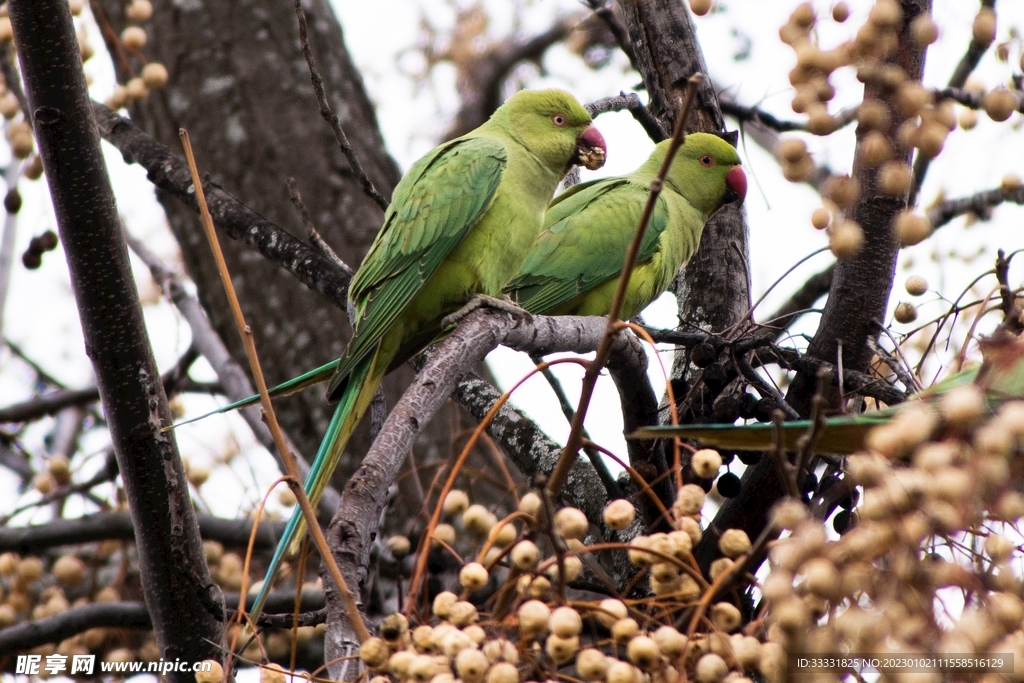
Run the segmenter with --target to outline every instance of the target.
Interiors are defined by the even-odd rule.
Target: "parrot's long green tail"
[[[271,397],[288,396],[315,384],[326,381],[334,374],[340,362],[337,359],[287,381],[268,389],[268,393]],[[178,422],[169,427],[165,427],[162,431],[169,431],[214,415],[253,405],[260,402],[260,394],[255,394],[216,409],[202,415]]]
[[[304,487],[311,504],[315,509],[340,459],[342,453],[356,427],[368,408],[377,389],[387,370],[388,360],[380,357],[379,345],[377,351],[364,362],[356,366],[348,377],[346,385],[309,472]],[[254,623],[261,613],[285,557],[293,553],[294,548],[306,533],[306,523],[300,507],[296,506],[292,516],[280,540],[266,572],[264,582],[250,611],[250,616]]]

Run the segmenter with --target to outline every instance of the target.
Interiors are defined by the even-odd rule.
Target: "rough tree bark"
[[[143,591],[162,657],[171,660],[219,659],[223,625],[208,613],[199,596],[212,584],[184,471],[173,436],[159,432],[172,418],[147,335],[126,246],[92,115],[69,5],[63,0],[14,0],[9,9],[35,131],[67,259],[86,346],[94,370],[134,527]],[[193,675],[173,672],[168,680],[188,682]]]
[[[349,265],[356,268],[379,227],[383,212],[364,192],[326,124],[320,117],[299,43],[297,23],[292,3],[257,0],[223,2],[154,0],[154,13],[147,25],[146,58],[166,64],[170,77],[166,87],[132,108],[132,118],[159,141],[177,151],[179,127],[189,129],[201,172],[266,218],[304,240],[305,236],[298,214],[289,202],[286,179],[293,176],[320,234]],[[226,239],[222,245],[242,304],[253,330],[268,382],[277,383],[341,355],[349,331],[344,312],[320,298],[243,244]],[[309,0],[303,3],[308,19],[311,48],[331,104],[369,178],[383,196],[388,198],[401,173],[384,148],[373,109],[359,74],[348,56],[339,24],[326,0]],[[194,210],[158,192],[204,307],[238,363],[248,366]],[[312,458],[332,411],[320,390],[314,389],[280,401],[279,420],[307,459]],[[334,479],[339,490],[370,446],[366,425],[354,437]],[[399,368],[385,382],[385,391],[394,400],[414,376],[409,368]],[[419,443],[447,447],[447,421],[438,419]],[[115,32],[124,25],[124,3],[101,0],[101,5]],[[115,67],[127,74],[124,51],[115,49]]]

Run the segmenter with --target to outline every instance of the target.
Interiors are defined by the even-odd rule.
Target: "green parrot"
[[[577,163],[593,170],[603,165],[607,146],[588,113],[570,94],[560,90],[520,91],[495,111],[488,121],[468,134],[434,148],[410,168],[395,189],[382,226],[351,283],[348,297],[354,310],[354,333],[329,385],[328,398],[339,403],[304,484],[308,497],[316,506],[353,431],[364,414],[384,375],[443,334],[441,321],[478,295],[501,297],[503,286],[515,275],[542,227],[546,207],[563,176]],[[269,565],[264,583],[250,614],[254,620],[260,614],[285,554],[304,533],[305,523],[297,507]]]
[[[506,292],[530,313],[557,315],[608,315],[628,248],[635,234],[653,182],[664,160],[670,141],[659,142],[646,162],[630,175],[596,180],[571,187],[552,201],[545,218],[545,227],[527,257],[518,276],[506,286]],[[747,184],[736,150],[721,137],[706,133],[689,133],[673,160],[643,238],[636,265],[630,278],[620,317],[627,320],[635,316],[669,287],[680,267],[690,258],[697,248],[706,220],[726,203],[744,199]]]

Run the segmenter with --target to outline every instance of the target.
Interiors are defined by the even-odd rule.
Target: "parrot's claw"
[[[506,294],[499,298],[477,293],[464,306],[442,319],[442,328],[447,329],[456,325],[464,318],[475,310],[485,307],[505,312],[516,318],[523,318],[530,319],[532,315],[516,303]]]

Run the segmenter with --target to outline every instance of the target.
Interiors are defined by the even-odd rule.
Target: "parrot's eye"
[[[563,127],[566,125],[567,121],[565,116],[561,114],[557,114],[552,117],[552,122],[558,127]]]
[[[715,160],[712,156],[708,155],[702,155],[699,160],[700,164],[705,167],[710,167],[715,164]]]

